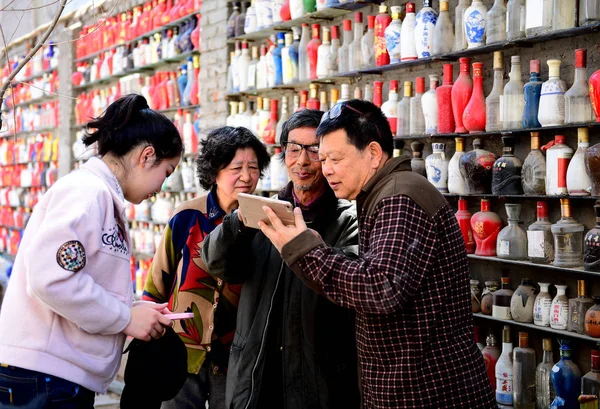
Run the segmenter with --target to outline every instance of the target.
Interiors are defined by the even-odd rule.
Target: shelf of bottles
[[[234,46],[228,73],[228,97],[231,108],[228,123],[249,127],[267,143],[277,143],[281,124],[298,108],[324,109],[352,97],[369,100],[383,109],[395,138],[395,155],[410,154],[412,170],[423,175],[458,209],[457,219],[465,240],[472,276],[471,288],[475,323],[486,330],[487,345],[484,351],[489,376],[501,404],[512,402],[513,394],[501,388],[509,384],[504,372],[514,380],[539,376],[537,391],[538,407],[550,408],[552,377],[568,407],[579,407],[573,401],[581,392],[598,395],[600,388],[600,353],[590,351],[600,339],[600,279],[600,201],[600,163],[599,125],[600,113],[600,69],[597,51],[590,48],[590,72],[585,47],[599,39],[600,9],[596,0],[458,0],[437,2],[439,12],[426,0],[392,7],[380,6],[377,14],[372,4],[310,17],[314,11],[281,16],[284,21],[260,25],[260,9],[234,10],[228,25],[228,41]],[[515,394],[514,406],[533,407],[537,396]],[[567,377],[576,376],[573,390],[564,387]],[[588,374],[579,379],[574,361]],[[555,366],[552,348],[562,354]],[[516,392],[524,383],[509,381]],[[520,343],[513,353],[513,339]],[[512,373],[526,366],[526,373]],[[513,359],[527,365],[513,365]],[[504,67],[510,68],[507,81]]]

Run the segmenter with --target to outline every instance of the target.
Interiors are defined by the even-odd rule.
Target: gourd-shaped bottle
[[[485,131],[486,125],[486,112],[485,99],[483,91],[483,63],[473,63],[473,90],[469,101],[463,113],[463,126],[471,133],[477,133]]]
[[[463,113],[471,97],[473,90],[473,81],[470,75],[470,58],[464,57],[459,59],[460,65],[460,73],[452,88],[452,106],[455,124],[456,124],[455,133],[466,133],[467,131],[463,124]]]
[[[502,347],[502,352],[496,364],[495,372],[496,382],[496,401],[500,407],[505,407],[502,405],[513,406],[513,345],[511,341],[510,330],[509,326],[505,325],[502,334],[502,338],[503,342]]]
[[[521,175],[522,163],[520,159],[514,155],[515,150],[516,138],[509,136],[503,136],[502,139],[504,145],[503,152],[503,156],[496,160],[493,167],[492,182],[492,194],[497,195],[519,195],[523,194],[522,188]]]
[[[550,59],[547,63],[549,67],[549,77],[548,81],[544,82],[542,86],[538,115],[538,119],[542,126],[558,126],[564,124],[565,116],[565,99],[564,95],[566,91],[566,83],[560,79],[560,69],[561,61],[556,59]]]
[[[433,153],[426,158],[426,168],[428,180],[442,193],[448,193],[448,162],[445,156],[445,143],[432,143]]]
[[[411,169],[412,171],[421,175],[427,177],[425,160],[422,157],[422,153],[424,146],[423,142],[415,141],[411,143],[412,156],[411,163]]]
[[[455,33],[453,49],[454,52],[460,51],[466,49],[468,45],[465,33],[465,26],[464,22],[465,12],[469,6],[469,0],[458,0],[458,3],[455,9]]]
[[[560,199],[561,203],[561,219],[551,226],[552,233],[554,237],[555,257],[553,264],[559,267],[578,267],[583,265],[583,236],[584,226],[576,221],[571,215],[571,211],[569,199]]]
[[[500,51],[495,51],[493,59],[493,86],[491,91],[485,101],[486,107],[486,132],[493,132],[502,129],[501,104],[504,86],[503,84],[504,72],[504,68],[503,53]]]
[[[437,132],[442,134],[445,133],[453,133],[455,129],[455,125],[453,113],[452,102],[453,74],[453,68],[452,64],[444,64],[443,68],[444,72],[443,80],[443,84],[436,89],[438,111],[437,120]]]
[[[568,321],[568,299],[566,295],[567,285],[555,285],[557,293],[552,302],[551,308],[550,323],[551,328],[555,329],[566,330]]]
[[[529,347],[529,341],[528,334],[524,332],[519,332],[519,347],[515,348],[513,352],[513,400],[515,408],[535,408],[536,398],[535,389],[536,377],[536,359],[534,349]]]
[[[541,64],[539,60],[530,60],[530,81],[524,85],[524,94],[525,102],[523,114],[523,128],[535,128],[542,127],[538,120],[538,115],[542,84],[540,72],[540,66]]]
[[[355,12],[354,25],[354,38],[349,48],[349,57],[350,71],[357,71],[363,68],[362,61],[362,50],[361,43],[364,31],[363,16],[362,12]]]
[[[410,100],[412,96],[412,82],[408,81],[404,81],[404,96],[398,103],[397,107],[398,119],[396,136],[400,137],[404,136],[408,136],[410,133]]]
[[[496,387],[495,368],[501,353],[500,349],[498,348],[496,338],[491,332],[486,339],[486,347],[482,351],[483,356],[487,375],[493,390],[494,389],[495,391]]]
[[[388,121],[393,136],[396,136],[397,129],[398,115],[398,80],[391,80],[389,86],[388,101],[387,101],[381,105],[381,109]]]
[[[497,241],[496,253],[499,258],[517,260],[523,260],[527,259],[527,237],[525,232],[518,226],[521,209],[521,204],[506,204],[505,207],[507,215],[508,225],[500,231]]]
[[[596,397],[600,396],[600,351],[596,350],[591,350],[591,371],[585,374],[581,379],[581,395],[595,395]]]
[[[561,360],[552,367],[552,380],[557,398],[561,397],[564,402],[561,408],[568,409],[579,409],[578,397],[580,393],[581,377],[581,372],[578,366],[572,361],[571,354],[571,348],[567,340],[558,340],[561,345],[560,350]]]
[[[416,16],[416,23],[414,31],[414,35],[416,43],[417,58],[426,58],[431,57],[432,48],[435,34],[435,26],[438,18],[437,14],[431,6],[431,0],[423,0],[423,7]]]
[[[425,87],[425,77],[416,77],[415,82],[415,94],[410,100],[410,125],[409,123],[410,130],[409,135],[423,135],[425,132],[425,120],[421,102]]]
[[[448,168],[448,189],[449,193],[453,194],[464,195],[467,193],[466,188],[466,183],[460,171],[460,158],[465,155],[464,146],[464,138],[458,137],[455,138],[456,144],[456,150],[449,163]]]
[[[429,90],[425,93],[421,99],[422,110],[425,122],[425,133],[429,135],[437,133],[438,109],[436,90],[439,84],[439,77],[434,74],[429,76]]]
[[[375,66],[375,51],[374,49],[375,37],[374,33],[375,21],[376,16],[368,16],[367,18],[368,22],[367,26],[368,26],[367,32],[363,36],[361,40],[362,62],[364,68],[370,68]]]
[[[575,52],[575,75],[572,87],[564,94],[565,104],[565,124],[588,122],[593,121],[592,115],[592,111],[589,92],[589,85],[587,79],[587,70],[586,66],[587,54],[587,49],[577,49]]]
[[[520,56],[511,56],[511,70],[509,76],[510,80],[505,86],[502,101],[503,106],[502,115],[503,129],[522,129],[522,118],[524,107],[524,94],[523,87],[524,85],[521,79],[521,73]]]
[[[454,41],[454,31],[449,11],[449,1],[442,0],[440,3],[440,13],[435,26],[433,40],[432,51],[432,55],[439,55],[452,52]]]
[[[504,0],[495,0],[491,9],[489,10],[487,15],[488,19],[486,34],[486,44],[490,44],[506,40],[506,30],[507,26],[506,21],[507,15],[506,17],[507,11]]]
[[[578,128],[578,148],[570,161],[568,166],[566,178],[568,194],[574,196],[587,196],[590,194],[592,182],[587,174],[585,166],[585,153],[589,145],[588,128]]]
[[[569,306],[567,330],[581,334],[584,334],[584,321],[587,310],[595,304],[592,299],[588,297],[587,293],[585,280],[577,280],[577,297],[568,300]]]
[[[523,163],[522,174],[522,185],[524,194],[529,195],[544,195],[546,192],[545,186],[546,174],[546,160],[540,149],[540,141],[539,132],[531,132],[531,150]]]
[[[338,73],[346,73],[350,71],[349,51],[349,47],[351,43],[353,38],[352,27],[352,20],[343,20],[343,42],[338,51]]]
[[[584,330],[586,335],[596,338],[600,338],[600,296],[593,296],[593,298],[595,305],[590,308],[586,313],[585,318]]]
[[[400,17],[401,7],[397,6],[391,6],[392,16],[392,20],[385,30],[385,42],[390,61],[393,64],[401,62],[401,36],[402,24]]]
[[[459,197],[458,204],[458,210],[455,215],[457,219],[465,244],[466,248],[468,254],[473,254],[475,251],[476,245],[473,234],[470,221],[471,221],[472,216],[468,209],[468,205],[467,200]]]
[[[525,0],[509,0],[507,7],[507,24],[506,28],[507,34],[507,40],[512,41],[525,37],[526,21],[526,17]]]
[[[473,150],[467,153],[460,158],[460,168],[461,174],[467,185],[467,194],[485,194],[490,192],[492,179],[493,165],[497,159],[494,154],[481,148],[482,144],[480,139],[476,138],[473,142]]]
[[[526,33],[527,37],[533,37],[547,33],[552,30],[553,0],[526,0]]]
[[[554,386],[552,382],[552,369],[554,365],[552,350],[552,339],[548,338],[543,338],[543,355],[541,363],[536,367],[536,398],[537,408],[549,408],[555,397]]]
[[[512,296],[514,292],[510,287],[510,277],[501,277],[501,289],[497,291],[493,294],[493,303],[492,316],[499,319],[510,320],[512,319],[510,311],[510,303]]]
[[[401,61],[415,60],[418,58],[415,37],[416,37],[415,32],[416,19],[415,12],[415,4],[409,1],[406,5],[406,13],[405,18],[402,24],[400,40],[401,42]]]
[[[309,80],[309,67],[307,50],[307,46],[311,39],[309,26],[307,23],[303,23],[298,51],[298,78],[301,82]],[[297,1],[301,3],[301,1],[297,0]],[[303,5],[302,8],[303,11]]]
[[[552,31],[574,28],[577,24],[577,0],[554,0],[553,6]]]
[[[464,29],[469,49],[485,45],[487,20],[487,7],[483,4],[481,0],[473,0],[471,6],[466,9],[464,17]]]
[[[542,149],[546,148],[546,195],[562,195],[568,193],[567,186],[567,172],[570,160],[573,154],[573,150],[565,144],[565,135],[556,135],[554,141],[545,145]]]
[[[496,256],[496,243],[498,234],[500,231],[502,224],[500,217],[495,213],[491,211],[491,205],[489,200],[485,199],[481,199],[481,210],[473,215],[471,219],[471,226],[476,244],[476,249],[475,254],[481,256]]]
[[[584,269],[587,271],[600,272],[600,203],[597,202],[594,206],[594,210],[596,215],[596,226],[587,232],[584,239]]]
[[[600,3],[596,0],[581,0],[579,3],[579,26],[583,27],[600,21]]]
[[[538,283],[540,287],[540,293],[536,297],[534,304],[534,324],[538,326],[542,326],[546,327],[550,326],[550,319],[552,302],[552,298],[549,293],[549,289],[550,283]]]
[[[517,322],[529,323],[533,323],[533,312],[535,300],[535,294],[536,290],[532,280],[529,278],[522,278],[521,283],[511,298],[511,315],[513,320]]]
[[[546,202],[538,201],[537,204],[537,220],[528,227],[527,235],[528,243],[528,256],[529,260],[535,263],[541,263],[546,264],[552,262],[554,255],[554,246],[553,237],[551,231],[551,224],[548,218],[548,208]]]

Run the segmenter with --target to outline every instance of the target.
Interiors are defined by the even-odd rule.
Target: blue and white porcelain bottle
[[[564,95],[567,90],[565,82],[560,79],[560,71],[561,61],[557,59],[552,59],[547,61],[549,68],[549,79],[542,84],[541,94],[538,112],[538,120],[543,127],[550,126],[559,126],[564,124],[565,116],[565,102]]]
[[[431,0],[423,0],[423,8],[416,14],[415,37],[417,54],[418,58],[426,58],[431,57],[436,24],[438,16],[437,14],[431,6]]]
[[[464,21],[465,35],[469,49],[485,45],[487,20],[487,7],[483,4],[481,0],[473,0],[472,4],[465,12]]]
[[[445,143],[432,143],[433,153],[426,158],[426,171],[428,180],[442,193],[448,193],[448,167],[449,163],[445,156]]]
[[[392,21],[385,30],[385,36],[386,46],[388,53],[390,57],[390,63],[392,64],[401,62],[401,37],[402,23],[400,19],[401,7],[399,6],[392,6],[391,11]]]

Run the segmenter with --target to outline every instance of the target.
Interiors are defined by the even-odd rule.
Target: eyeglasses
[[[334,119],[340,116],[343,108],[347,108],[357,113],[365,118],[370,123],[375,126],[380,140],[383,140],[382,136],[378,127],[374,122],[370,121],[367,115],[353,107],[346,102],[340,102],[335,105],[328,111],[324,114],[321,120],[321,124],[325,119]]]
[[[307,155],[310,160],[314,162],[319,162],[319,145],[306,145],[295,143],[289,142],[284,143],[285,155],[291,159],[297,159],[301,154],[303,150],[306,150]]]

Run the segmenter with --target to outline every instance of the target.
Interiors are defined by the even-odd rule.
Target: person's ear
[[[371,157],[371,167],[375,169],[379,168],[383,160],[384,153],[382,148],[380,144],[376,142],[372,141],[367,147],[367,149]]]
[[[154,147],[150,146],[145,146],[140,153],[139,164],[140,166],[145,167],[154,165],[154,164],[156,160],[156,153]]]

